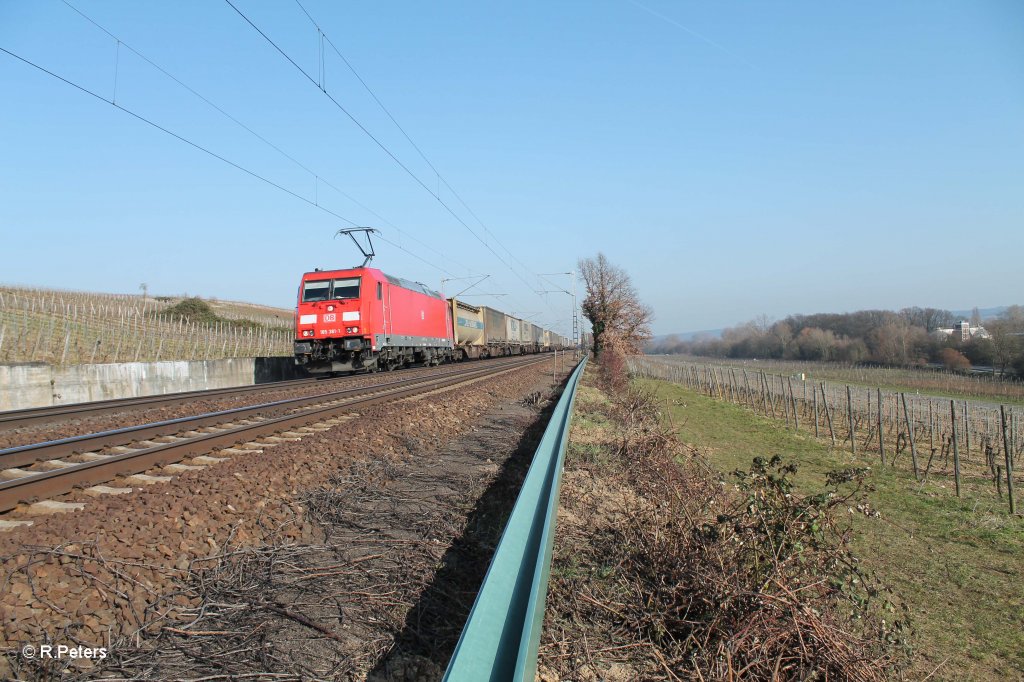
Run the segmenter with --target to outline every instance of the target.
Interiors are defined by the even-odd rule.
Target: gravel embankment
[[[369,538],[406,538],[417,566],[431,566],[414,581],[405,580],[390,624],[363,625],[376,647],[357,649],[367,665],[401,637],[401,618],[432,578],[438,562],[457,538],[476,504],[473,497],[494,478],[519,441],[507,426],[477,451],[475,462],[463,459],[473,443],[482,440],[477,428],[485,415],[515,406],[538,391],[551,392],[551,362],[516,370],[463,387],[391,404],[371,407],[338,423],[334,428],[257,452],[233,456],[218,465],[174,475],[172,482],[153,485],[124,496],[88,497],[80,493],[66,497],[86,502],[85,511],[36,518],[33,526],[0,533],[2,640],[11,653],[23,644],[45,642],[125,647],[128,640],[172,634],[204,597],[193,589],[182,588],[205,568],[217,567],[227,550],[272,545],[322,546],[341,537],[348,549]],[[379,527],[355,524],[348,518],[326,524],[322,510],[308,513],[312,491],[339,490],[350,514],[366,508],[367,500],[390,500],[375,517]],[[432,498],[445,523],[422,526],[417,513],[394,513],[415,491],[446,489]],[[379,553],[386,565],[367,569],[371,587],[389,584],[388,571],[410,565],[394,552],[397,544],[384,542],[387,551],[363,551],[360,562]],[[369,467],[384,468],[386,475],[361,502],[344,491]],[[14,675],[26,676],[41,674],[14,652],[6,658]],[[345,617],[357,623],[360,608],[369,608],[357,599]],[[303,619],[280,605],[284,619],[297,628]],[[388,518],[412,523],[408,529],[388,530]],[[402,486],[410,480],[418,481],[414,490]],[[530,423],[519,414],[523,430]],[[395,660],[402,646],[392,646]],[[414,654],[423,650],[406,644]]]
[[[14,429],[0,431],[0,449],[139,425],[263,403],[322,394],[424,376],[451,368],[451,365],[438,368],[415,368],[393,372],[358,375],[331,380],[325,380],[300,387],[282,388],[267,383],[264,390],[251,392],[232,397],[198,397],[185,403],[154,408],[125,410],[124,412],[99,415],[52,424],[40,424]]]

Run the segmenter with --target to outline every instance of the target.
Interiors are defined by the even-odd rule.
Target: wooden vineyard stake
[[[963,419],[964,427],[965,449],[965,457],[969,458],[970,450],[970,431],[969,418],[968,403],[965,399],[963,403]]]
[[[912,464],[915,480],[920,480],[913,426],[907,407],[905,393],[900,393],[900,397],[902,401],[905,420],[908,432],[908,436],[911,446]]]
[[[796,431],[799,431],[799,416],[797,410],[797,404],[793,390],[792,379],[790,376],[788,379],[790,394],[790,398],[792,406],[793,415],[794,419],[794,427]]]
[[[856,454],[855,426],[854,423],[852,409],[852,396],[850,386],[846,385],[847,399],[847,411],[849,430],[849,439],[851,444],[852,454]]]
[[[879,387],[877,390],[877,408],[878,412],[877,417],[877,421],[879,445],[881,460],[883,467],[886,463],[884,444],[883,417],[883,411],[882,395]]]
[[[1005,406],[1001,405],[1000,410],[1001,426],[1004,445],[1004,465],[1005,470],[1010,513],[1015,514],[1015,503],[1013,473],[1013,457],[1009,439]]]
[[[827,399],[825,388],[825,382],[821,382],[821,385],[820,385],[823,403],[823,409],[825,413],[833,447],[835,446],[836,442],[831,413]]]
[[[817,397],[817,391],[812,391],[813,401],[814,422],[815,436],[817,438],[820,436],[819,431],[819,417]]]
[[[961,496],[960,473],[959,451],[957,439],[957,418],[955,401],[951,399],[950,403],[952,432],[951,437],[953,452],[955,487],[957,497]]]
[[[929,416],[928,414],[929,423],[928,421],[929,431],[929,441],[930,449],[934,450],[934,436],[933,413],[933,405],[931,399],[928,402]]]

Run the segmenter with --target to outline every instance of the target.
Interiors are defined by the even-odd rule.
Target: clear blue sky
[[[568,297],[523,293],[538,273],[565,271],[599,250],[630,272],[642,296],[656,310],[656,333],[723,327],[757,316],[917,305],[956,308],[1021,303],[1024,281],[1024,2],[1001,2],[693,2],[607,0],[560,2],[346,3],[302,0],[307,10],[490,233],[441,184],[440,197],[514,268],[504,265],[223,1],[129,2],[69,1],[102,26],[388,222],[338,194],[156,70],[58,0],[0,0],[0,46],[110,99],[125,107],[359,224],[380,227],[383,235],[431,264],[382,242],[375,264],[389,272],[438,286],[443,275],[492,274],[476,291],[509,294],[501,298],[473,298],[567,332]],[[0,52],[0,283],[108,291],[197,294],[292,307],[299,273],[358,261],[350,244],[331,237],[345,223]],[[427,185],[437,190],[439,179],[328,46],[324,63],[326,89]],[[321,72],[316,29],[294,2],[232,1],[315,78]]]

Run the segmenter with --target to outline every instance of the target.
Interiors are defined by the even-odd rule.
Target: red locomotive
[[[410,364],[436,365],[446,361],[541,352],[568,348],[569,339],[528,322],[489,308],[471,306],[453,298],[448,300],[421,283],[390,276],[377,269],[366,267],[374,255],[372,237],[376,230],[367,226],[338,230],[351,238],[366,259],[360,267],[334,270],[317,270],[303,274],[298,294],[294,350],[296,363],[312,373],[390,370]],[[355,238],[358,233],[365,234],[366,245]]]
[[[296,362],[312,373],[389,370],[413,363],[431,365],[450,360],[454,348],[450,307],[441,295],[422,284],[387,275],[378,269],[359,267],[347,269],[308,272],[303,275],[298,294],[295,349]]]

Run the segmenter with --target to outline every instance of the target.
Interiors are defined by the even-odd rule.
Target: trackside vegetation
[[[795,467],[786,477],[794,495],[816,495],[827,482],[831,470],[861,471],[870,513],[856,505],[840,506],[849,522],[849,546],[863,569],[889,584],[907,606],[913,627],[913,662],[904,674],[911,679],[986,680],[1019,679],[1024,673],[1024,586],[1019,578],[1024,551],[1024,521],[969,495],[959,500],[949,492],[916,483],[908,470],[879,466],[875,456],[861,457],[820,443],[807,433],[795,433],[780,422],[758,416],[739,406],[700,395],[677,384],[646,380],[637,383],[659,397],[666,423],[671,423],[680,441],[699,451],[707,462],[719,472],[750,468],[750,453],[758,452],[769,459],[778,456]]]
[[[810,490],[798,483],[799,465],[762,447],[751,447],[736,467],[720,470],[706,451],[685,445],[667,421],[662,402],[649,387],[632,384],[623,377],[624,365],[606,345],[598,371],[588,370],[578,396],[564,479],[540,665],[541,679],[705,679],[759,680],[838,679],[881,680],[898,675],[910,665],[911,626],[901,599],[866,569],[851,547],[852,515],[874,520],[876,513],[870,501],[870,472],[863,467],[839,466]]]

